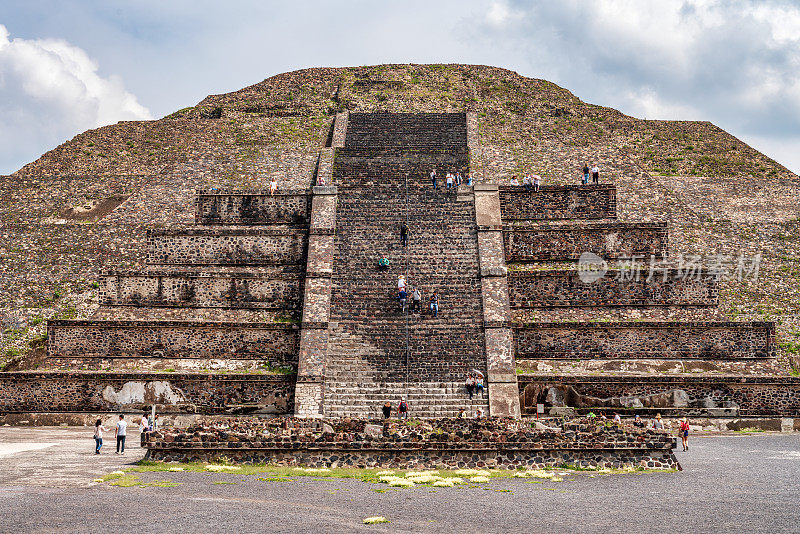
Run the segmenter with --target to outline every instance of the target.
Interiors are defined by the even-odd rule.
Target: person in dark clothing
[[[589,181],[589,177],[590,171],[588,164],[585,164],[583,170],[583,174],[582,183],[583,185],[587,185]]]
[[[399,403],[398,410],[398,417],[402,419],[407,419],[408,417],[408,405],[405,399],[401,399],[401,402]]]
[[[475,388],[475,379],[472,374],[468,374],[466,381],[465,388],[468,395],[471,400],[474,394]]]
[[[434,190],[438,189],[437,184],[437,174],[435,169],[432,169],[430,176],[432,183],[432,184]]]
[[[384,419],[389,419],[391,415],[392,408],[392,404],[389,400],[383,405],[382,410],[382,412]]]
[[[407,300],[408,295],[404,288],[399,291],[399,300],[401,307],[402,313],[405,313],[406,310]]]
[[[404,248],[407,244],[407,241],[409,228],[405,222],[404,221],[401,225],[400,231],[401,243]]]

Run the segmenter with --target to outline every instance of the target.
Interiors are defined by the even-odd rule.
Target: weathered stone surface
[[[516,357],[521,358],[563,358],[568,359],[607,358],[712,359],[718,360],[759,358],[770,359],[775,358],[775,324],[767,322],[649,322],[580,323],[537,323],[515,327]]]
[[[503,221],[520,220],[597,219],[616,218],[616,188],[612,185],[566,186],[542,186],[539,192],[527,191],[522,186],[503,186],[500,190],[500,202]]]
[[[524,226],[504,226],[503,237],[506,261],[520,262],[562,260],[578,260],[583,253],[589,252],[606,259],[640,257],[649,259],[653,256],[666,256],[668,244],[666,223],[582,223],[578,224]]]
[[[274,419],[267,423],[238,420],[226,426],[192,426],[185,430],[163,429],[149,434],[145,445],[148,449],[147,458],[166,461],[211,461],[224,455],[237,461],[321,467],[365,466],[369,467],[422,468],[486,467],[493,468],[555,467],[568,463],[584,467],[624,467],[681,468],[672,452],[676,440],[665,432],[624,426],[607,428],[590,419],[568,422],[550,420],[550,426],[539,423],[521,423],[508,419],[442,419],[421,424],[392,420],[378,424],[349,418],[341,420],[326,420],[321,429],[305,420]]]
[[[626,270],[609,270],[598,280],[583,282],[578,271],[566,270],[534,271],[512,271],[508,277],[511,308],[543,307],[602,306],[667,306],[671,305],[694,306],[716,306],[718,301],[718,281],[713,277],[703,273],[698,276],[688,276],[675,269],[664,269],[657,272],[643,271],[636,277],[628,279]]]

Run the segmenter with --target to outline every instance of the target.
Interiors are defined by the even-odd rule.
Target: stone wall
[[[638,278],[628,279],[628,275],[635,274],[624,270],[609,270],[600,278],[591,282],[582,281],[577,270],[511,271],[508,277],[511,308],[594,306],[716,306],[718,298],[718,280],[701,272],[699,276],[687,276],[675,269],[652,271],[652,278],[647,270],[639,273]]]
[[[294,376],[252,375],[213,375],[197,373],[107,373],[66,371],[62,372],[13,372],[0,374],[0,414],[25,413],[139,412],[155,404],[159,413],[233,414],[244,413],[287,414],[293,410]]]
[[[296,273],[262,273],[250,271],[196,272],[166,271],[141,272],[131,271],[101,273],[98,299],[101,305],[117,306],[243,308],[256,309],[298,309],[301,304],[302,274]]]
[[[500,190],[500,200],[503,221],[520,220],[595,219],[616,218],[616,188],[612,185],[567,185],[563,186],[542,186],[538,192],[527,191],[521,186],[502,186]]]
[[[548,358],[585,359],[590,358],[725,359],[775,358],[775,323],[766,322],[646,322],[587,323],[537,323],[515,327],[514,332],[516,358],[542,359]]]
[[[540,225],[533,227],[505,226],[503,232],[506,261],[522,262],[531,261],[564,260],[577,260],[583,252],[590,252],[607,259],[640,256],[650,259],[651,255],[665,256],[667,252],[668,236],[666,223],[584,223],[564,225]]]
[[[192,265],[258,265],[281,264],[301,264],[305,262],[305,253],[308,230],[287,228],[273,229],[232,228],[207,227],[163,230],[149,230],[147,234],[148,253],[147,262],[151,264]]]
[[[800,417],[800,377],[725,377],[705,376],[689,377],[667,376],[529,376],[521,375],[519,379],[522,407],[528,413],[535,413],[536,403],[542,403],[546,406],[572,406],[584,411],[601,409],[650,414],[657,412],[665,414],[696,416],[767,416]]]
[[[206,322],[171,321],[48,321],[48,358],[71,359],[99,358],[228,359],[256,359],[276,365],[288,365],[296,368],[299,343],[299,330],[298,326],[269,323],[254,323],[248,324],[210,321]]]
[[[195,216],[197,224],[210,225],[226,224],[231,225],[256,225],[286,223],[308,223],[310,205],[308,191],[289,191],[281,190],[273,196],[266,190],[239,190],[211,189],[209,190],[198,190],[195,199]]]
[[[491,418],[487,419],[440,419],[421,423],[390,420],[379,423],[353,419],[316,421],[309,425],[307,420],[278,419],[262,422],[241,420],[214,425],[194,425],[184,430],[165,428],[149,435],[146,443],[148,459],[167,461],[211,461],[224,456],[239,462],[328,467],[449,468],[530,468],[557,467],[566,463],[582,467],[644,467],[662,469],[680,467],[672,451],[676,441],[664,432],[630,427],[602,427],[589,420],[570,422],[548,421],[553,427],[537,431],[533,423]]]

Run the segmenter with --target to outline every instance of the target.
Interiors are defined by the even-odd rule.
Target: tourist
[[[640,417],[637,413],[634,419],[633,426],[637,427],[638,428],[643,428],[645,425],[644,421],[642,421]]]
[[[401,245],[406,248],[408,237],[408,233],[409,229],[405,221],[401,225],[400,229]]]
[[[532,187],[531,178],[529,174],[526,174],[523,179],[523,186],[526,191],[531,191]]]
[[[583,168],[583,174],[582,183],[583,185],[587,185],[589,181],[589,176],[590,170],[587,163],[586,162]]]
[[[616,425],[620,425],[621,423],[621,418],[619,414],[620,413],[615,413],[613,419],[614,424]]]
[[[448,191],[452,189],[454,184],[454,178],[452,174],[448,172],[446,176],[446,188]]]
[[[476,418],[483,418],[484,414],[483,410],[482,408],[478,408],[476,412]]]
[[[534,192],[540,192],[541,178],[539,175],[533,175],[533,178]]]
[[[457,187],[461,185],[463,181],[462,177],[460,172],[457,172],[455,177],[456,185]]]
[[[412,293],[412,298],[411,309],[412,313],[415,309],[419,313],[421,310],[421,294],[418,288],[414,286]]]
[[[116,454],[124,454],[126,436],[127,432],[127,422],[124,421],[124,415],[120,414],[119,416],[119,420],[116,425],[115,433],[116,441]]]
[[[482,396],[483,396],[484,389],[483,378],[482,376],[478,375],[476,379],[475,386],[475,391]]]
[[[468,395],[470,399],[472,399],[474,394],[475,386],[475,380],[472,374],[468,374],[466,381],[465,388]]]
[[[156,414],[152,422],[151,427],[151,431],[153,432],[157,431],[157,430],[159,426],[159,414]]]
[[[94,438],[96,445],[95,454],[100,454],[100,451],[103,444],[103,432],[108,430],[104,427],[103,427],[101,419],[97,419],[95,425]]]
[[[434,317],[438,317],[439,309],[439,300],[438,296],[435,291],[431,296],[429,305],[431,312]]]
[[[405,290],[406,286],[406,282],[404,276],[400,275],[398,279],[397,285],[398,291]]]
[[[592,183],[594,184],[598,184],[599,182],[599,169],[597,165],[598,164],[594,164],[591,170],[592,176]]]
[[[381,257],[377,262],[378,268],[381,271],[387,271],[390,263],[389,260],[385,257]]]
[[[652,428],[654,429],[658,429],[663,430],[664,428],[662,421],[661,414],[657,413],[655,420],[653,422]]]
[[[513,186],[518,186],[520,185],[518,180],[517,180],[516,176],[514,176],[511,178],[510,185]]]
[[[317,178],[317,186],[322,186],[326,185],[326,183],[323,175],[319,174]]]
[[[430,176],[432,184],[432,186],[434,190],[438,189],[437,184],[437,177],[436,170],[432,169]]]
[[[399,291],[399,297],[398,297],[401,307],[402,314],[406,312],[407,298],[407,293],[405,289],[406,288],[404,288]]]
[[[392,408],[392,404],[389,400],[382,406],[382,411],[384,419],[389,419],[391,415]]]
[[[682,440],[683,451],[688,451],[688,438],[690,426],[686,417],[683,417],[680,424],[680,433]]]
[[[278,185],[277,182],[276,178],[272,177],[270,181],[270,196],[274,196],[277,190]]]
[[[467,177],[467,186],[471,187],[473,184],[472,174],[468,172]]]
[[[408,417],[408,405],[405,399],[404,398],[399,402],[397,413],[398,411],[398,418],[403,419],[407,419]]]
[[[143,434],[150,431],[150,422],[148,416],[148,412],[144,412],[140,422],[140,430]]]
[[[464,408],[460,408],[458,415],[458,419],[462,419],[466,417],[465,410]]]

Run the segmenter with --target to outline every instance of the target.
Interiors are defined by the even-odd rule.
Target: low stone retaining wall
[[[477,419],[443,419],[424,421],[304,420],[282,418],[265,421],[240,420],[214,425],[194,425],[184,430],[169,428],[150,434],[146,443],[148,459],[167,461],[211,461],[224,457],[237,462],[328,467],[438,468],[543,468],[570,464],[582,467],[644,467],[660,469],[680,468],[674,454],[675,440],[664,432],[630,427],[603,427],[588,419],[571,422],[550,421],[554,428],[536,429],[536,422],[497,418]]]
[[[546,408],[568,406],[581,410],[596,409],[624,411],[635,413],[652,414],[659,412],[682,415],[717,417],[800,417],[800,377],[687,376],[543,376],[520,375],[518,379],[523,410],[528,413],[535,413],[537,403],[544,404]]]
[[[307,191],[281,191],[271,196],[268,190],[248,190],[210,189],[197,191],[195,199],[195,219],[197,224],[206,225],[250,225],[284,223],[308,223],[310,210],[310,196]]]
[[[590,252],[604,258],[626,258],[640,256],[648,259],[652,256],[663,256],[667,254],[668,236],[666,223],[583,223],[585,224],[542,225],[533,227],[507,226],[503,227],[503,237],[506,262],[526,262],[556,260],[578,260],[582,253]]]
[[[212,321],[136,321],[52,320],[47,323],[48,343],[48,358],[77,359],[93,358],[234,359],[256,359],[276,365],[288,365],[296,368],[299,349],[299,326],[270,323],[239,323]]]
[[[304,264],[308,229],[303,228],[267,229],[245,228],[208,227],[173,230],[149,230],[147,235],[148,253],[147,263],[152,264],[191,265],[243,265]]]
[[[538,323],[514,327],[515,351],[517,358],[538,359],[554,358],[575,359],[615,358],[699,359],[770,359],[776,357],[775,334],[775,322],[647,322],[587,323],[576,322],[562,323]]]
[[[199,272],[153,270],[148,272],[128,271],[105,272],[100,274],[100,286],[98,292],[98,300],[101,305],[118,306],[242,308],[255,309],[299,309],[302,292],[302,275],[298,273],[265,273],[238,270]]]
[[[0,415],[31,412],[40,413],[128,412],[144,410],[155,404],[159,413],[188,414],[217,414],[250,413],[284,414],[293,412],[295,375],[261,375],[186,373],[88,372],[55,371],[51,372],[26,372],[0,373]]]
[[[500,191],[501,212],[503,221],[517,220],[597,219],[616,218],[616,188],[612,185],[566,185],[562,186],[542,186],[538,192],[527,191],[521,186],[501,186]]]
[[[620,270],[609,270],[599,279],[588,282],[582,281],[578,271],[574,270],[510,271],[508,277],[510,304],[512,308],[601,306],[717,306],[719,281],[710,276],[685,276],[675,268],[653,272],[652,278],[646,269],[636,278],[630,279],[627,272]]]

